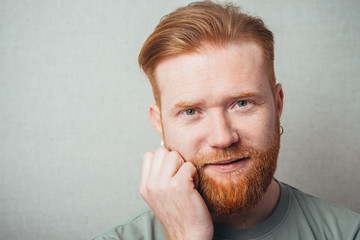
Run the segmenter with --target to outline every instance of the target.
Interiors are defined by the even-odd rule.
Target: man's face
[[[237,42],[222,48],[204,48],[201,53],[177,55],[160,62],[156,70],[156,74],[161,100],[161,110],[155,105],[151,106],[150,115],[154,127],[163,137],[168,149],[178,151],[185,161],[191,161],[198,168],[201,182],[199,189],[208,205],[210,210],[218,214],[234,214],[245,210],[259,200],[273,177],[279,146],[279,119],[282,108],[282,92],[281,85],[276,86],[274,95],[270,88],[265,61],[260,47],[254,43],[248,42]],[[235,209],[217,209],[217,205],[225,206],[231,204],[225,198],[248,198],[253,190],[258,190],[256,200],[253,196],[243,201],[253,203],[239,203]],[[259,180],[264,186],[259,187]]]

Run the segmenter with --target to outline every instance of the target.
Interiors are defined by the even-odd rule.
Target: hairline
[[[184,51],[180,51],[177,53],[171,54],[164,56],[157,61],[154,65],[154,69],[150,77],[149,75],[149,79],[152,83],[153,93],[159,97],[154,99],[161,112],[161,92],[159,87],[157,75],[158,73],[158,66],[163,62],[174,57],[184,55],[189,55],[204,54],[208,52],[213,50],[224,49],[228,46],[233,44],[235,45],[243,43],[250,43],[255,44],[259,47],[261,51],[261,55],[264,61],[264,67],[268,69],[266,69],[267,76],[267,80],[273,93],[274,96],[275,92],[274,91],[276,83],[275,74],[271,72],[275,70],[273,64],[269,67],[269,62],[266,58],[265,51],[264,47],[259,40],[250,37],[242,37],[244,38],[232,39],[225,42],[217,42],[213,41],[205,40],[199,43],[198,46],[192,49]]]

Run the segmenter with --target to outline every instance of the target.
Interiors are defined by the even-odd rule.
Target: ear
[[[283,104],[284,94],[282,88],[282,86],[279,82],[277,85],[276,83],[275,90],[275,102],[277,110],[279,117],[280,119],[282,112],[283,108]]]
[[[157,133],[158,135],[162,137],[162,128],[161,115],[160,109],[157,104],[153,103],[151,103],[149,109],[149,115],[150,121],[152,125],[152,126]]]

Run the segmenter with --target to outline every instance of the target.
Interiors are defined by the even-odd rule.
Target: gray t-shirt
[[[350,239],[355,239],[360,240],[360,214],[351,211],[342,207],[332,204],[313,196],[304,193],[290,186],[279,182],[281,191],[279,201],[273,213],[263,223],[247,229],[232,229],[214,225],[214,239],[228,240],[235,239],[264,239],[268,240],[273,239],[284,239],[289,240],[304,239],[308,240],[315,239],[339,239],[343,240]],[[120,239],[133,240],[166,240],[160,224],[157,220],[151,210],[147,210],[128,221],[113,228],[93,240],[109,239],[116,240]]]

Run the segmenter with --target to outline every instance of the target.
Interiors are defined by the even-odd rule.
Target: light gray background
[[[137,65],[137,55],[144,41],[164,14],[190,1],[170,1],[166,0],[144,1],[106,0],[50,1],[0,0],[0,217],[0,239],[90,239],[114,224],[120,219],[145,206],[138,193],[140,178],[141,159],[144,152],[158,148],[160,139],[153,131],[148,121],[147,110],[152,98],[150,86]],[[246,12],[262,17],[275,34],[276,44],[276,72],[278,81],[284,84],[285,102],[282,124],[285,130],[282,141],[277,178],[315,195],[360,212],[360,179],[359,175],[360,149],[359,145],[360,135],[360,92],[359,71],[360,61],[360,1],[337,1],[242,0],[238,2]]]

